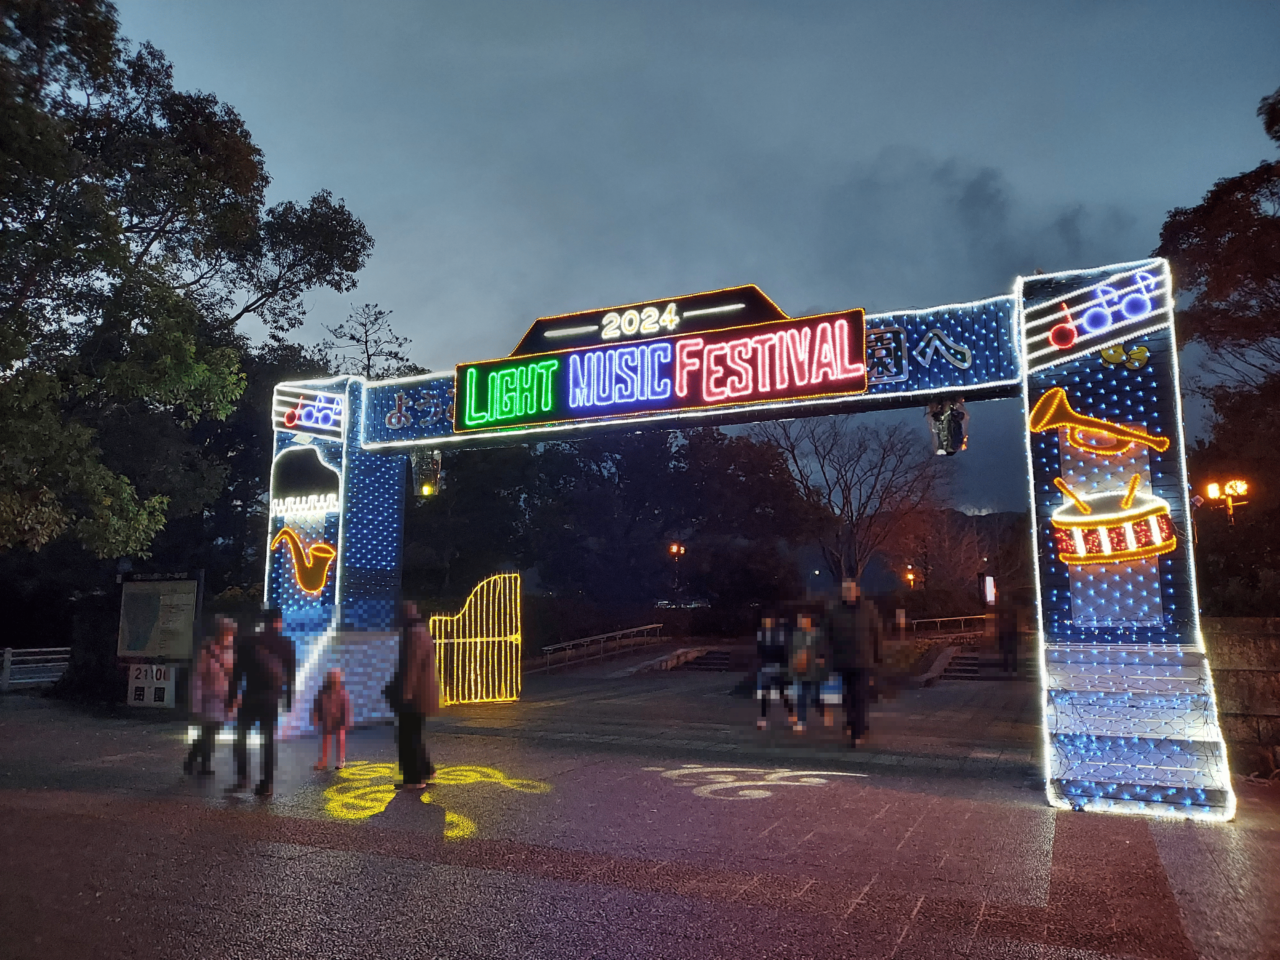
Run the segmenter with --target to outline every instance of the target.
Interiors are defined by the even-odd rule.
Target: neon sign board
[[[273,424],[277,430],[286,430],[334,439],[342,439],[345,414],[344,398],[340,395],[311,391],[299,391],[277,386],[273,404]]]
[[[654,417],[692,411],[770,402],[833,398],[864,393],[868,388],[863,311],[852,311],[717,330],[459,365],[456,377],[455,431],[465,432],[639,416]]]

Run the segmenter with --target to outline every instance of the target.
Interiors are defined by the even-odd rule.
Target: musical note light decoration
[[[441,704],[513,701],[519,699],[521,683],[521,581],[518,572],[494,575],[477,585],[459,613],[453,616],[431,616],[428,627],[435,641]]]

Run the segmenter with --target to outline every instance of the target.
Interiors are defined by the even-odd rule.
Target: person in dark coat
[[[1019,634],[1017,609],[1009,602],[1002,602],[998,608],[996,614],[998,644],[1001,656],[1002,670],[1007,673],[1016,674],[1018,669],[1018,656]]]
[[[768,614],[762,618],[757,635],[757,652],[760,663],[757,675],[757,691],[760,707],[760,715],[757,721],[757,729],[767,730],[769,706],[774,689],[778,691],[785,709],[792,723],[796,722],[795,712],[787,693],[788,679],[787,669],[789,654],[790,628],[786,621]]]
[[[399,654],[397,669],[385,692],[398,720],[398,752],[403,781],[398,788],[422,789],[435,773],[424,742],[425,717],[439,713],[439,698],[434,641],[414,602],[406,601],[402,605]]]
[[[262,740],[262,779],[254,790],[256,796],[266,798],[272,796],[275,759],[275,735],[281,698],[284,698],[286,712],[292,709],[296,668],[295,648],[291,639],[283,635],[281,615],[277,609],[264,613],[258,632],[237,638],[232,676],[226,702],[229,709],[243,686],[237,718],[237,736],[233,751],[236,765],[237,781],[227,792],[239,792],[249,788],[247,736],[255,725],[259,727]]]
[[[862,598],[856,581],[846,578],[842,583],[840,600],[829,608],[825,628],[831,659],[831,669],[841,676],[846,728],[855,746],[862,744],[867,731],[867,715],[874,669],[879,662],[882,627],[878,614],[871,602]]]

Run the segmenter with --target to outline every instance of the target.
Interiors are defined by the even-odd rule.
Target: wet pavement
[[[819,723],[799,737],[777,722],[764,734],[754,730],[755,702],[728,696],[732,675],[680,673],[616,677],[621,663],[531,679],[520,704],[455,707],[430,723],[430,744],[441,774],[424,794],[395,792],[392,729],[378,726],[352,733],[346,770],[315,772],[316,739],[282,743],[275,799],[228,796],[230,752],[220,744],[213,779],[181,776],[185,725],[158,717],[113,717],[25,696],[0,697],[0,958],[117,957],[460,957],[699,957],[1280,958],[1280,787],[1239,783],[1240,813],[1231,825],[1056,812],[1046,806],[1038,780],[1038,706],[1035,686],[1018,682],[949,682],[876,705],[868,749],[853,751]]]

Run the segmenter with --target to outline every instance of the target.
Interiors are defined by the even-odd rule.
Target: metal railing
[[[912,631],[917,633],[924,632],[953,632],[957,633],[970,632],[982,629],[987,619],[987,614],[953,617],[933,618],[911,621]],[[922,625],[935,624],[933,628],[927,629]]]
[[[3,662],[0,668],[0,692],[6,692],[12,688],[50,684],[56,682],[63,674],[67,668],[70,656],[70,647],[19,649],[7,648],[3,649]]]
[[[660,642],[666,639],[661,632],[664,624],[657,623],[583,638],[543,647],[539,655],[546,660],[542,663],[529,662],[525,667],[525,673],[548,671],[555,666],[601,659],[623,651]]]

